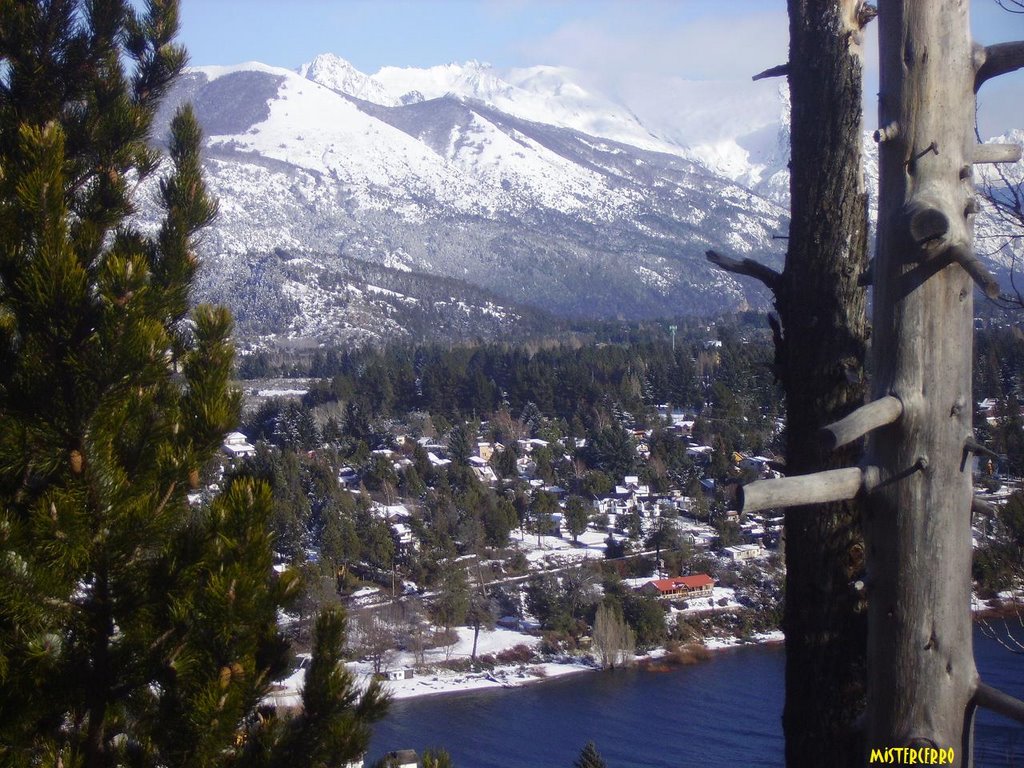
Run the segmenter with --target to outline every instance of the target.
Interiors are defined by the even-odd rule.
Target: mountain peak
[[[400,102],[371,77],[360,71],[348,61],[332,53],[324,53],[316,56],[312,61],[302,65],[298,71],[299,75],[338,93],[384,106],[397,106]]]

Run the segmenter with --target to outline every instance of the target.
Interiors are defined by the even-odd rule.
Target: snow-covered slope
[[[395,98],[406,97],[406,101],[454,96],[481,102],[507,114],[527,120],[573,129],[593,136],[610,139],[653,151],[680,153],[681,147],[655,137],[626,106],[589,91],[582,85],[580,74],[566,67],[540,66],[500,73],[488,65],[472,61],[464,64],[450,64],[424,69],[385,67],[372,77]]]
[[[385,106],[397,106],[401,103],[399,99],[393,97],[378,82],[358,70],[349,62],[334,54],[327,53],[319,55],[299,68],[299,75],[339,93]]]
[[[760,288],[711,268],[703,255],[710,248],[779,265],[783,248],[773,237],[788,227],[788,93],[776,84],[714,84],[677,81],[628,106],[587,86],[585,75],[562,67],[540,67],[502,72],[475,62],[422,69],[386,68],[369,77],[338,57],[324,54],[295,72],[254,63],[189,70],[167,102],[156,126],[162,136],[177,103],[191,99],[205,131],[206,172],[222,214],[205,236],[201,297],[231,304],[245,333],[303,339],[373,340],[444,328],[449,338],[504,333],[537,309],[565,316],[638,318],[725,311],[768,304]],[[993,235],[989,220],[979,220],[979,233]]]
[[[157,130],[162,132],[177,102],[190,98],[205,131],[207,179],[220,201],[221,218],[203,237],[207,261],[203,296],[231,304],[252,329],[310,338],[353,337],[337,329],[366,324],[369,314],[359,314],[351,269],[353,264],[459,281],[444,300],[435,292],[428,301],[459,305],[458,285],[468,284],[490,291],[492,298],[471,302],[477,317],[524,315],[524,304],[564,315],[645,317],[739,309],[765,299],[705,262],[708,247],[777,262],[780,249],[770,236],[786,229],[785,209],[676,152],[659,152],[594,134],[644,130],[626,112],[602,112],[601,101],[550,67],[518,73],[516,86],[477,65],[433,72],[434,86],[422,71],[409,83],[427,91],[420,100],[379,92],[340,58],[322,56],[298,73],[259,64],[191,69],[166,104]],[[383,287],[410,300],[384,294],[393,308],[410,307],[423,283],[405,290]],[[486,100],[450,91],[450,83],[459,81]],[[278,273],[282,286],[271,288],[264,276]],[[265,324],[258,315],[261,304],[275,321]],[[571,117],[592,133],[567,126]],[[544,121],[548,102],[557,118]],[[390,327],[376,314],[377,331]],[[648,146],[661,145],[647,133]],[[289,309],[270,311],[273,302]]]

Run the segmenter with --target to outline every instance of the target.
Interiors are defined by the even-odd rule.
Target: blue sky
[[[654,80],[669,77],[704,80],[747,80],[753,74],[785,60],[788,34],[784,0],[182,0],[182,40],[190,50],[192,64],[231,64],[251,60],[294,69],[323,51],[337,54],[369,74],[386,65],[421,67],[473,59],[504,67],[558,64],[580,67],[613,94],[625,71],[633,84],[646,73]],[[1018,75],[987,85],[981,96],[985,133],[1003,132],[1011,127],[1024,127],[1024,76]],[[978,42],[987,43],[1024,38],[1024,16],[1007,14],[992,0],[973,0],[974,33]],[[869,68],[873,68],[874,47],[868,49]]]
[[[503,67],[565,61],[537,61],[532,54],[544,51],[567,33],[584,28],[622,34],[628,37],[659,29],[683,28],[697,21],[777,16],[784,23],[784,3],[761,0],[456,0],[182,0],[183,36],[196,65],[231,63],[254,59],[270,64],[294,68],[321,52],[334,52],[369,73],[385,65],[422,66],[475,59]]]

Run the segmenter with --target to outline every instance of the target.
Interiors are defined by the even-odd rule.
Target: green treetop
[[[298,765],[342,762],[366,749],[365,724],[380,716],[383,704],[377,686],[357,697],[349,680],[324,671],[306,693],[307,713],[288,721],[258,708],[272,681],[285,673],[287,644],[277,628],[277,613],[297,592],[296,577],[272,571],[269,489],[250,479],[238,479],[207,509],[191,510],[185,495],[238,418],[239,396],[229,388],[231,318],[223,308],[200,307],[189,314],[189,293],[196,269],[195,237],[217,212],[203,182],[199,157],[200,129],[188,107],[172,120],[168,160],[157,188],[164,220],[151,236],[132,224],[134,189],[160,169],[160,156],[148,143],[156,108],[187,60],[184,50],[172,42],[178,26],[176,0],[150,0],[139,14],[123,0],[0,0],[0,762],[12,765],[108,766],[269,764],[314,718],[326,740],[308,748]],[[327,618],[318,629],[318,657],[336,664],[342,625]]]

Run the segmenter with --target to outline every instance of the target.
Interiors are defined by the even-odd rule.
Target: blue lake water
[[[578,674],[517,689],[454,694],[394,702],[387,718],[376,726],[367,764],[393,749],[445,747],[459,768],[570,768],[587,740],[593,740],[609,768],[717,768],[779,766],[783,763],[782,717],[784,653],[779,646],[742,648],[713,653],[710,661],[661,673],[636,670]],[[1024,766],[1024,727],[982,711],[976,726],[976,766]],[[1014,655],[976,630],[975,655],[983,680],[1008,693],[1024,699],[1024,655]]]

